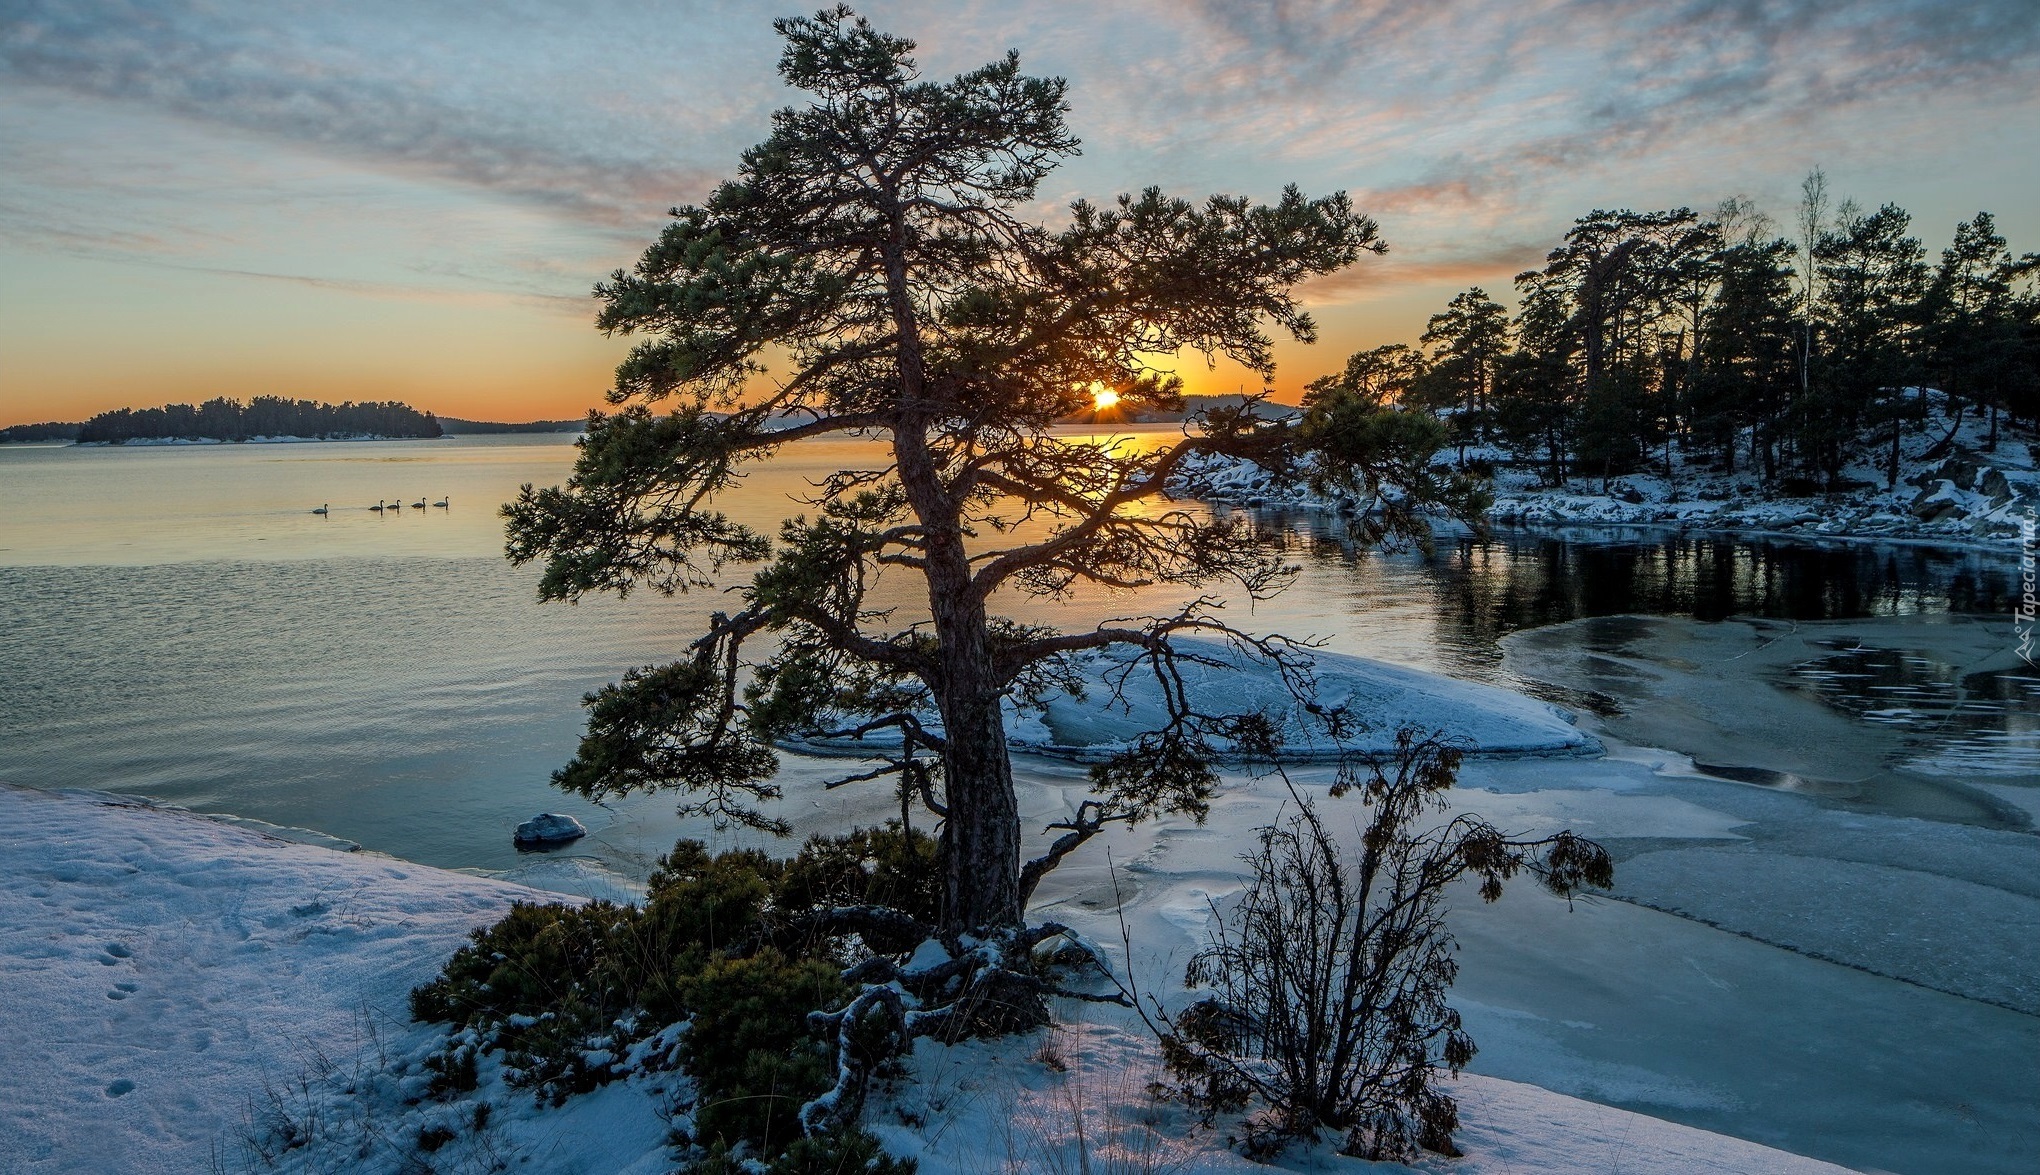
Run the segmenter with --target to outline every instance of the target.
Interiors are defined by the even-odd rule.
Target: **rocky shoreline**
[[[1467,466],[1492,470],[1490,523],[1515,527],[1640,526],[1825,540],[1902,541],[2003,550],[2014,557],[2040,515],[2040,441],[2004,429],[1992,447],[1984,421],[1939,417],[1917,436],[1902,440],[1899,483],[1887,488],[1888,471],[1868,456],[1844,469],[1837,491],[1790,494],[1747,471],[1718,471],[1688,460],[1677,450],[1643,470],[1607,479],[1576,475],[1565,485],[1545,485],[1541,467],[1491,445],[1465,450]],[[1249,461],[1207,455],[1186,463],[1169,488],[1177,495],[1234,505],[1353,510],[1356,504],[1314,492],[1299,480],[1287,480]],[[1440,451],[1440,464],[1459,464],[1460,452]]]

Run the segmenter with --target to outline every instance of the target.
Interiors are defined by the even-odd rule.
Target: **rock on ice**
[[[534,846],[566,843],[584,837],[587,833],[586,828],[576,819],[565,814],[543,813],[520,824],[514,834],[514,842],[521,846]]]

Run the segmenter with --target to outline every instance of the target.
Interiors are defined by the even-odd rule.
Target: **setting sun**
[[[1120,397],[1116,391],[1102,386],[1094,385],[1092,391],[1094,402],[1094,410],[1101,411],[1112,409],[1118,405]]]

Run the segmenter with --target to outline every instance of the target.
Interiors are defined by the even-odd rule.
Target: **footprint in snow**
[[[139,989],[135,983],[122,982],[115,984],[113,988],[106,993],[108,998],[112,1000],[124,1000],[129,995],[134,993]]]
[[[108,1084],[105,1088],[105,1095],[111,1098],[120,1098],[133,1091],[137,1087],[133,1081],[126,1079],[116,1079]]]
[[[103,954],[96,960],[105,966],[113,966],[124,960],[131,958],[132,952],[128,947],[117,941],[106,944],[103,948]]]

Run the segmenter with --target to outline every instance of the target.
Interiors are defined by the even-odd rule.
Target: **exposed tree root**
[[[1061,997],[1124,1004],[1123,994],[1101,995],[1062,988],[1051,977],[1052,966],[1036,959],[1035,947],[1057,936],[1069,935],[1090,964],[1104,969],[1104,961],[1060,924],[1047,923],[976,938],[967,936],[946,944],[927,936],[904,965],[884,956],[872,956],[846,969],[845,978],[863,985],[858,995],[840,1011],[810,1013],[809,1028],[833,1039],[836,1051],[836,1084],[801,1108],[800,1121],[808,1134],[827,1133],[853,1124],[861,1113],[873,1076],[910,1051],[916,1038],[933,1037],[945,1043],[1030,1030],[1049,1023],[1048,998]],[[907,915],[879,908],[840,908],[803,918],[811,934],[820,919],[837,928],[873,924],[896,934]]]

